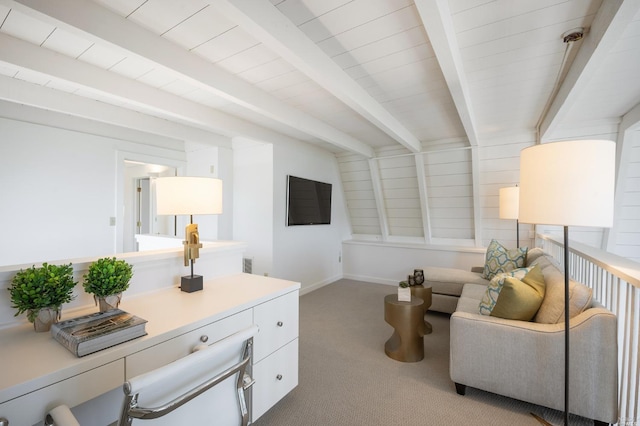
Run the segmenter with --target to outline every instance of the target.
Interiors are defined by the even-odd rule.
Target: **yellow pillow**
[[[545,290],[545,284],[544,277],[540,268],[537,265],[520,280],[514,277],[507,277],[500,292],[495,305],[489,315],[502,318],[528,321],[532,320],[540,307],[544,298]]]

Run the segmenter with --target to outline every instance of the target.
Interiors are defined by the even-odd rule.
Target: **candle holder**
[[[414,269],[414,275],[415,285],[421,285],[425,282],[424,275],[423,269]]]

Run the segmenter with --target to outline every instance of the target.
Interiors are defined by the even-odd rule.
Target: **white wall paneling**
[[[472,166],[472,154],[471,149],[462,149],[460,150],[449,150],[430,153],[428,151],[424,156],[424,167],[429,197],[430,220],[433,239],[448,239],[471,240],[475,238]]]
[[[369,235],[381,235],[380,225],[376,202],[371,179],[371,174],[368,160],[364,157],[353,154],[342,154],[337,156],[341,174],[341,178],[344,189],[345,199],[348,208],[352,230],[352,234]]]

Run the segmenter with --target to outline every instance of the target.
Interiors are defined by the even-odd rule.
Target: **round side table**
[[[423,300],[423,306],[422,304],[423,312],[423,318],[428,310],[432,303],[432,287],[430,286],[425,287],[422,285],[410,286],[412,298],[415,297],[419,298]],[[425,326],[425,335],[432,333],[432,325],[428,321],[424,320]]]
[[[385,311],[385,321],[394,328],[394,333],[385,344],[385,352],[387,356],[398,361],[407,362],[416,362],[424,359],[424,342],[423,337],[425,333],[425,329],[423,305],[423,300],[418,297],[412,297],[411,302],[398,301],[397,294],[386,295],[384,301]]]

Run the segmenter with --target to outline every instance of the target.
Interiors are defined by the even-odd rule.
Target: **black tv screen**
[[[293,176],[287,176],[287,226],[302,225],[307,225],[330,224],[331,218],[331,207],[332,185],[328,183],[325,183]]]

